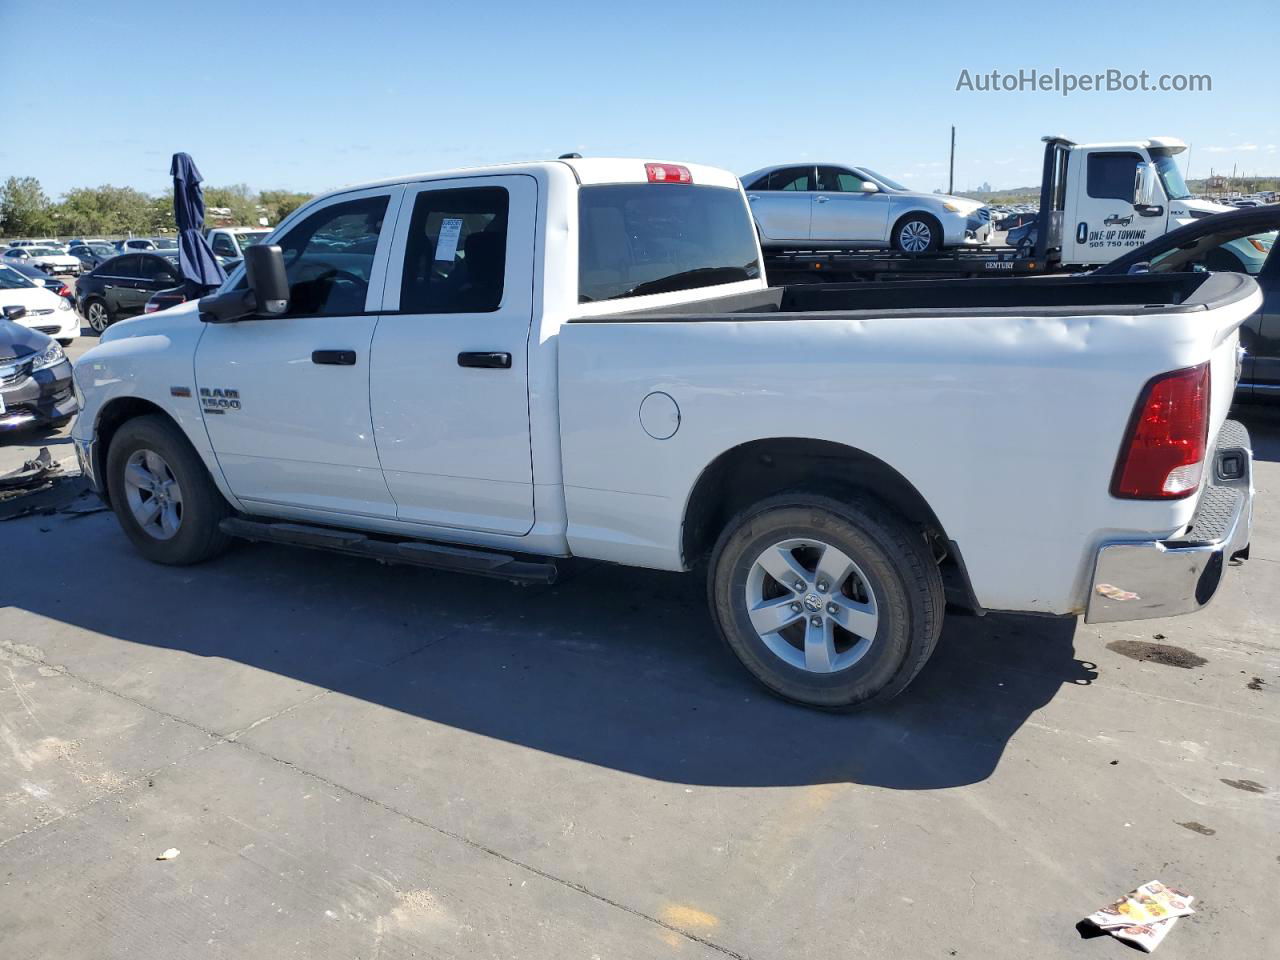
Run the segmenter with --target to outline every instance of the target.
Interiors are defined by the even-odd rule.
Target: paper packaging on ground
[[[1157,881],[1152,881],[1142,885],[1122,898],[1090,915],[1087,920],[1115,937],[1133,943],[1146,952],[1151,953],[1167,935],[1178,918],[1194,913],[1190,906],[1194,898],[1181,891]]]

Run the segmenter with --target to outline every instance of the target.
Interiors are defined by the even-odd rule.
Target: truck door
[[[864,243],[883,243],[887,241],[890,198],[882,192],[863,193],[863,178],[848,169],[832,167],[818,167],[818,188],[812,208],[810,235],[814,241],[838,241]]]
[[[807,242],[810,238],[810,227],[813,203],[816,193],[815,168],[810,165],[777,170],[770,174],[763,185],[758,180],[753,189],[746,191],[755,221],[761,233],[762,240],[777,242]]]
[[[291,287],[290,309],[280,317],[206,326],[196,352],[195,375],[207,432],[227,482],[236,497],[267,506],[285,506],[319,514],[349,514],[393,518],[396,512],[378,458],[369,411],[370,350],[391,241],[391,229],[403,187],[386,187],[344,193],[322,202],[277,241],[282,248]]]
[[[1148,159],[1136,150],[1102,149],[1073,151],[1070,163],[1077,166],[1070,176],[1074,194],[1070,207],[1072,214],[1063,231],[1064,262],[1074,264],[1103,264],[1165,233],[1168,214],[1168,200],[1154,208],[1139,208],[1133,202],[1138,168]]]
[[[382,467],[402,520],[442,527],[512,535],[527,534],[534,522],[528,387],[528,354],[533,305],[537,181],[528,175],[460,178],[406,188],[387,276],[384,310],[374,335],[370,389],[373,425]]]

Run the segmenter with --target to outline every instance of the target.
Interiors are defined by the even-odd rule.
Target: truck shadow
[[[25,563],[6,589],[12,606],[49,619],[50,660],[92,680],[106,670],[151,673],[152,663],[163,665],[146,688],[130,692],[156,709],[173,711],[166,690],[209,677],[207,696],[229,703],[246,674],[182,660],[145,658],[109,639],[233,661],[398,711],[396,736],[414,737],[420,719],[643,777],[700,785],[765,786],[849,782],[899,789],[936,789],[982,781],[996,768],[1009,738],[1065,684],[1088,684],[1095,668],[1073,656],[1075,621],[1007,615],[949,617],[936,654],[906,695],[869,713],[823,714],[778,701],[756,686],[719,642],[709,621],[702,578],[584,563],[553,588],[530,588],[272,546],[242,546],[200,569],[153,567],[134,554],[108,512],[80,518],[35,517],[4,524]],[[87,574],[68,590],[68,559]],[[37,642],[7,631],[10,642]],[[163,676],[177,662],[181,676]]]

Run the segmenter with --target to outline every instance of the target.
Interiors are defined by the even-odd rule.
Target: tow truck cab
[[[1232,209],[1190,195],[1177,158],[1188,149],[1182,141],[1167,137],[1155,137],[1144,140],[1079,145],[1060,137],[1046,137],[1045,164],[1036,255],[1041,261],[1071,267],[1103,264],[1198,218]]]

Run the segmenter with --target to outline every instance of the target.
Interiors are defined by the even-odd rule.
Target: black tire
[[[93,331],[100,335],[117,319],[104,299],[100,297],[93,296],[85,299],[83,315],[85,320]]]
[[[153,562],[170,565],[187,565],[201,562],[223,553],[232,540],[218,528],[220,521],[231,513],[230,507],[215,486],[199,456],[181,431],[163,415],[148,415],[128,421],[119,428],[112,438],[106,457],[106,473],[109,498],[122,528],[139,552]],[[131,457],[140,451],[152,451],[164,460],[181,494],[180,520],[176,533],[169,539],[160,539],[145,530],[135,517],[128,500],[125,470]]]
[[[895,223],[891,236],[891,241],[894,249],[902,252],[919,253],[936,251],[942,247],[943,231],[940,221],[928,214],[920,213],[910,213],[905,215]],[[921,250],[908,250],[903,238],[903,232],[913,225],[917,225],[917,229],[927,228],[929,232],[929,239],[925,247]]]
[[[70,346],[74,342],[74,338],[58,338],[57,343],[58,341],[59,345],[65,348]]]
[[[751,675],[773,693],[792,702],[828,710],[846,710],[888,701],[903,691],[924,666],[935,647],[941,630],[945,601],[941,576],[921,533],[875,499],[856,497],[839,500],[824,496],[798,493],[771,497],[741,512],[728,523],[713,551],[708,580],[710,606],[723,640]],[[875,603],[878,619],[874,637],[852,641],[870,644],[851,666],[825,673],[816,673],[789,663],[771,649],[752,625],[748,612],[748,580],[755,562],[768,547],[788,540],[809,538],[836,547],[855,563]]]

